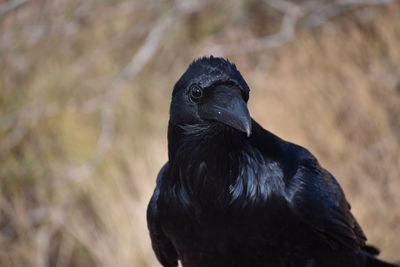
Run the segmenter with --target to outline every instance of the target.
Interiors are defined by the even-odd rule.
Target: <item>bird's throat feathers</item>
[[[213,207],[217,209],[223,209],[229,206],[239,205],[244,208],[248,205],[265,202],[273,192],[283,190],[283,175],[277,167],[277,162],[265,158],[260,151],[252,146],[249,138],[244,134],[228,128],[217,125],[210,124],[206,125],[197,125],[183,126],[169,130],[174,132],[169,139],[170,156],[169,161],[169,183],[172,188],[175,200],[188,207],[194,205],[204,207]]]

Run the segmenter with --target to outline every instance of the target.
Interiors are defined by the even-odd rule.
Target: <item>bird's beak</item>
[[[216,121],[232,127],[242,132],[246,133],[248,137],[251,135],[252,125],[252,121],[246,104],[239,90],[223,86],[219,86],[213,93],[208,102],[203,105],[200,109],[200,114],[201,118],[207,120]]]

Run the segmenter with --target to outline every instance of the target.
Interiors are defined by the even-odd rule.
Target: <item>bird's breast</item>
[[[204,211],[222,210],[239,209],[238,213],[252,206],[264,205],[272,195],[281,195],[284,189],[283,172],[278,162],[263,158],[258,151],[247,152],[243,151],[234,157],[230,152],[223,155],[209,155],[205,158],[198,155],[181,158],[176,166],[172,166],[171,175],[173,178],[166,192],[170,192],[170,202],[176,202],[176,205],[191,206],[199,212]]]
[[[298,249],[292,244],[297,244],[296,239],[300,236],[307,236],[309,233],[298,233],[294,235],[290,229],[296,229],[300,223],[290,210],[284,196],[284,175],[279,162],[263,157],[258,150],[230,154],[218,152],[207,157],[201,154],[196,154],[180,157],[178,162],[171,162],[168,182],[163,185],[160,207],[164,230],[186,262],[198,262],[204,259],[208,262],[213,262],[213,259],[222,258],[224,263],[231,260],[232,266],[248,266],[248,262],[283,260],[291,256],[285,253],[280,256],[281,252],[294,253]],[[242,264],[236,265],[241,259],[246,259]]]
[[[164,219],[164,229],[168,236],[183,258],[182,260],[187,263],[193,262],[198,263],[204,261],[204,265],[194,265],[197,266],[210,266],[205,263],[217,263],[221,259],[221,265],[216,264],[211,266],[259,266],[255,262],[269,262],[282,261],[290,257],[289,253],[295,253],[297,249],[293,244],[299,243],[294,240],[293,230],[300,224],[291,214],[285,202],[278,198],[272,198],[262,206],[251,206],[239,213],[236,208],[229,208],[218,213],[210,211],[193,216],[188,214],[184,215],[181,210],[176,214],[169,213]]]

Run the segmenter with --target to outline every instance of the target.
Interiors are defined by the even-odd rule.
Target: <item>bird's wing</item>
[[[159,219],[159,213],[157,204],[160,191],[160,185],[162,181],[165,174],[165,170],[169,167],[167,162],[161,169],[157,177],[157,184],[151,199],[148,205],[147,212],[147,222],[153,249],[158,259],[163,266],[168,267],[178,266],[177,260],[178,258],[177,253],[173,245],[169,239],[165,235],[162,229]]]
[[[366,238],[361,228],[350,211],[350,206],[345,198],[344,193],[335,179],[329,172],[322,168],[314,158],[309,158],[300,164],[295,174],[289,183],[287,188],[286,195],[291,210],[306,224],[321,235],[330,245],[334,247],[338,244],[357,250],[365,246]]]

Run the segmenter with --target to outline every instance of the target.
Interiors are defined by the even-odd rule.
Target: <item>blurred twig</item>
[[[108,85],[103,94],[86,102],[83,106],[83,111],[91,113],[94,112],[100,112],[101,124],[101,133],[96,145],[96,149],[91,159],[85,164],[78,166],[70,166],[66,172],[67,176],[76,180],[80,180],[91,175],[97,165],[111,147],[114,134],[115,123],[114,118],[114,105],[120,94],[122,89],[127,82],[135,78],[145,66],[154,56],[162,44],[164,40],[170,33],[176,23],[183,19],[189,14],[196,12],[209,2],[196,0],[194,1],[176,1],[167,13],[160,17],[149,31],[145,40],[125,66],[120,69]],[[6,136],[0,143],[0,156],[5,155],[22,140],[28,130],[32,127],[40,120],[53,115],[58,112],[51,106],[44,108],[39,105],[29,105],[29,107],[21,108],[16,112],[5,116],[1,119],[0,130],[10,132]],[[0,15],[3,15],[24,4],[31,0],[14,0],[0,6]],[[75,12],[78,17],[88,13],[87,5],[83,4]],[[136,7],[136,4],[129,5],[130,9]],[[124,3],[123,7],[127,7]]]
[[[155,26],[150,32],[142,45],[126,66],[118,73],[109,86],[109,88],[102,97],[102,104],[96,103],[101,110],[101,135],[98,141],[95,155],[97,162],[99,157],[105,153],[111,147],[114,129],[113,105],[120,93],[121,89],[127,80],[135,77],[151,59],[159,47],[163,39],[171,26],[173,21],[172,17],[168,16],[164,18],[161,18]]]
[[[386,5],[392,3],[392,0],[339,0],[331,2],[325,4],[321,4],[317,2],[315,2],[310,5],[312,11],[307,16],[304,21],[305,27],[310,28],[314,28],[320,26],[324,24],[330,20],[356,7],[364,5]]]
[[[69,172],[71,178],[75,180],[80,180],[89,176],[93,173],[95,165],[100,162],[104,155],[111,148],[114,132],[114,103],[120,94],[123,87],[127,82],[135,78],[145,66],[153,57],[174,25],[185,16],[201,9],[208,1],[176,1],[174,6],[167,15],[160,17],[148,34],[143,43],[132,57],[130,61],[115,75],[104,94],[97,99],[93,99],[85,104],[85,111],[100,109],[101,119],[101,135],[96,146],[96,150],[92,159],[85,165],[72,167]]]
[[[0,5],[0,17],[3,16],[17,8],[25,4],[31,0],[12,0]]]
[[[297,4],[293,1],[279,0],[264,0],[264,3],[276,10],[282,13],[282,19],[280,29],[277,33],[260,38],[255,38],[241,43],[227,44],[222,44],[214,46],[210,50],[212,54],[226,55],[238,52],[246,53],[254,51],[274,49],[294,39],[300,20],[302,28],[314,28],[323,25],[332,19],[356,7],[366,5],[385,5],[390,4],[393,0],[339,0],[326,2],[313,0],[307,1],[301,4]]]
[[[293,3],[289,1],[279,0],[265,0],[264,2],[280,12],[283,13],[283,16],[280,29],[276,34],[270,35],[262,38],[252,39],[247,41],[243,43],[226,45],[227,44],[223,44],[215,46],[211,49],[212,53],[224,55],[230,54],[239,51],[245,53],[252,51],[256,51],[262,49],[269,49],[278,47],[282,45],[292,39],[295,33],[296,25],[299,19],[303,16],[303,12],[302,7]]]

